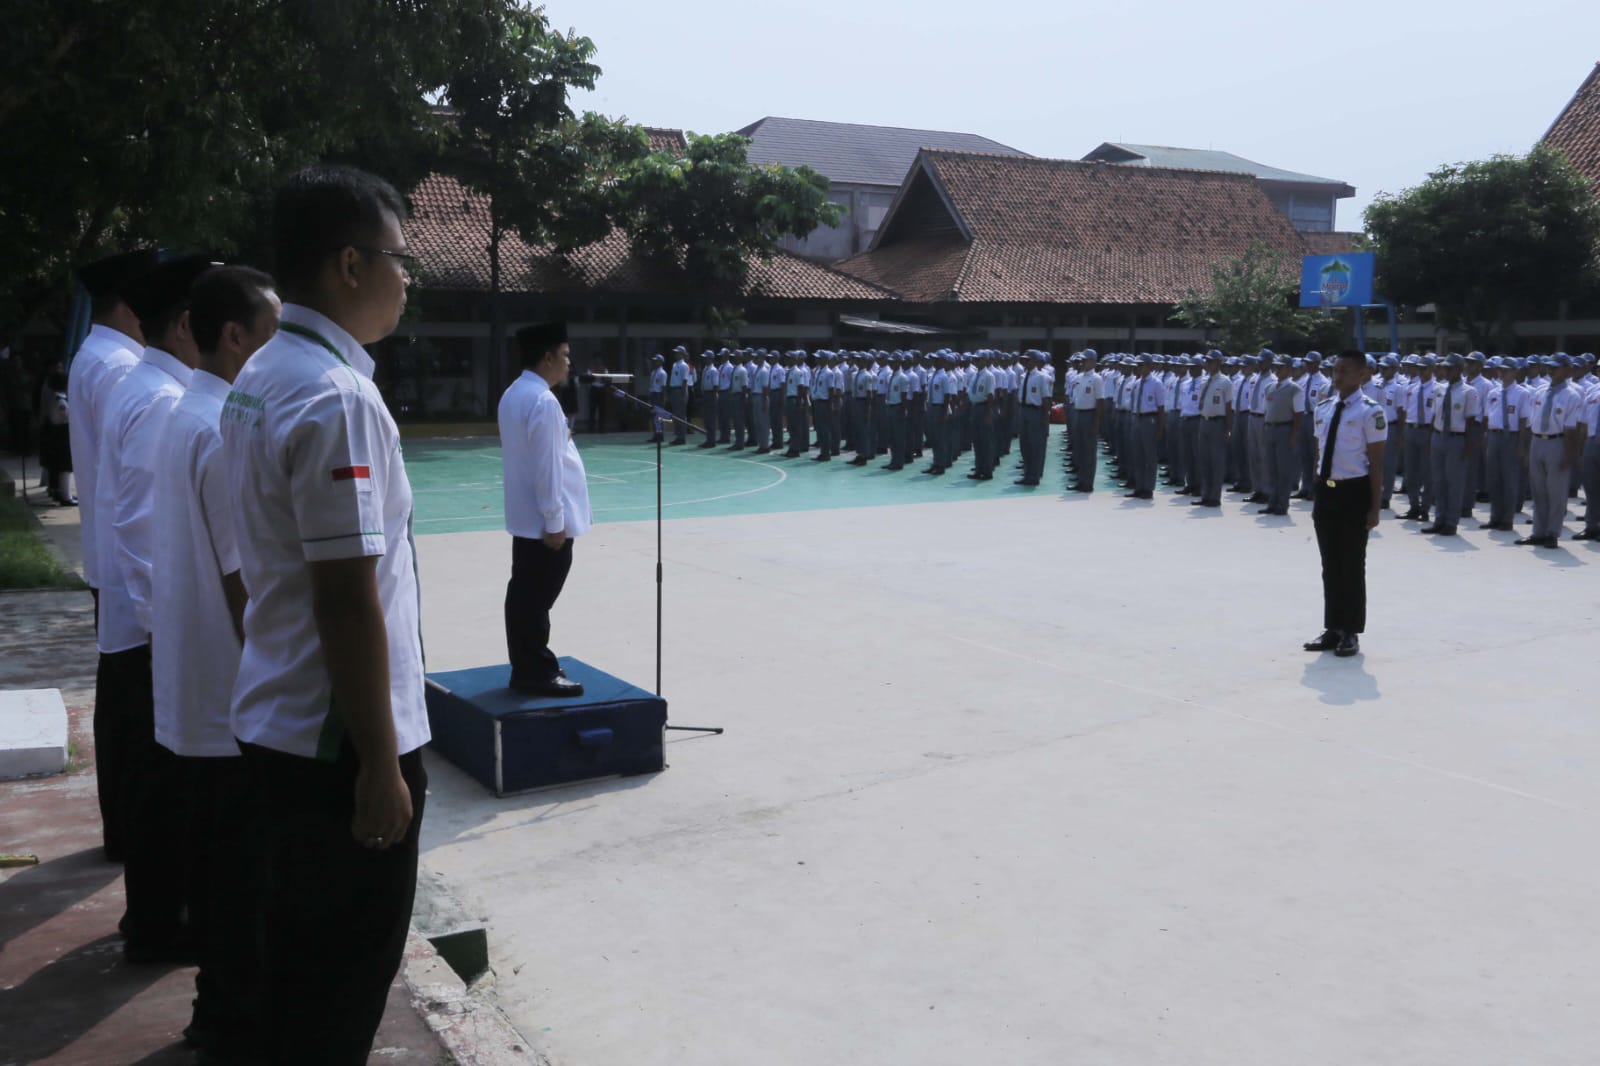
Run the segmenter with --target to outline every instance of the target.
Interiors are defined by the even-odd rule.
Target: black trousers
[[[512,684],[538,683],[554,677],[560,670],[558,658],[550,649],[550,611],[562,591],[572,564],[573,541],[570,537],[559,551],[548,549],[540,539],[513,537],[512,574],[507,586],[504,614]]]
[[[1364,633],[1366,610],[1365,563],[1369,533],[1365,525],[1373,503],[1371,484],[1368,477],[1337,482],[1331,487],[1324,482],[1317,483],[1313,509],[1313,522],[1321,557],[1324,601],[1324,628],[1350,634]]]
[[[145,948],[170,944],[183,934],[186,894],[183,855],[186,814],[182,768],[176,756],[155,741],[150,647],[146,645],[99,657],[94,726],[98,785],[106,849],[125,863],[126,909],[118,927],[127,940]]]
[[[189,811],[186,853],[190,927],[198,954],[194,1024],[217,1042],[218,1048],[254,1050],[262,1039],[260,978],[262,947],[262,880],[264,869],[259,847],[262,829],[249,763],[242,757],[181,757]]]
[[[99,655],[96,674],[96,691],[93,724],[98,800],[102,819],[104,847],[108,858],[120,862],[125,858],[127,847],[124,825],[123,780],[128,763],[130,728],[138,714],[128,712],[128,702],[140,696],[148,704],[152,699],[150,664],[150,649],[146,647]]]
[[[353,838],[354,786],[360,763],[347,738],[334,762],[324,762],[241,743],[260,805],[264,870],[262,1006],[267,1061],[281,1066],[366,1064],[405,945],[415,895],[419,832],[423,817],[427,781],[419,749],[400,756],[400,768],[411,795],[413,817],[404,840],[382,851],[365,847]]]

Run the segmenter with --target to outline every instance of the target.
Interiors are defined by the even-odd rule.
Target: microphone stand
[[[611,395],[651,412],[653,433],[656,453],[656,530],[657,552],[655,576],[656,588],[656,653],[655,694],[660,698],[662,689],[663,635],[663,565],[662,561],[663,541],[662,467],[664,438],[664,422],[672,422],[685,427],[690,433],[705,433],[703,429],[619,388],[613,388]],[[723,727],[704,727],[678,726],[667,724],[664,729],[719,734],[724,732]]]

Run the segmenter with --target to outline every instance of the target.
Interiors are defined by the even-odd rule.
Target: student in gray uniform
[[[716,446],[719,434],[719,419],[721,408],[719,400],[720,376],[714,355],[708,351],[702,354],[702,365],[700,373],[700,395],[706,439],[697,446],[707,450]]]
[[[1565,515],[1570,470],[1580,457],[1584,398],[1568,379],[1573,365],[1570,357],[1562,351],[1544,358],[1543,366],[1550,377],[1550,384],[1535,395],[1523,438],[1526,443],[1534,508],[1533,532],[1515,543],[1545,548],[1557,548]]]
[[[674,427],[674,439],[668,443],[672,445],[682,445],[686,444],[688,400],[690,371],[687,349],[681,345],[674,348],[673,352],[675,359],[670,372],[667,388],[668,407],[675,420]]]
[[[1477,391],[1463,379],[1464,360],[1459,354],[1451,353],[1443,360],[1444,382],[1435,411],[1432,451],[1432,479],[1434,486],[1435,522],[1420,531],[1425,534],[1448,536],[1456,535],[1461,509],[1466,498],[1469,462],[1478,445],[1478,427],[1480,423],[1479,397]]]
[[[1051,398],[1051,384],[1043,369],[1044,353],[1031,350],[1027,355],[1028,365],[1019,384],[1017,399],[1020,415],[1020,447],[1023,463],[1022,477],[1014,483],[1025,486],[1037,486],[1042,476],[1047,444],[1046,420],[1047,408]]]
[[[1257,512],[1266,515],[1284,516],[1288,515],[1288,503],[1299,477],[1296,449],[1301,403],[1304,391],[1290,376],[1291,362],[1287,357],[1279,355],[1272,362],[1278,373],[1269,379],[1265,389],[1265,406],[1263,420],[1264,461],[1268,482],[1268,503]]]
[[[1487,365],[1499,380],[1490,391],[1485,409],[1486,445],[1486,483],[1490,498],[1490,517],[1478,527],[1507,532],[1513,531],[1515,516],[1521,507],[1519,461],[1521,420],[1526,408],[1526,389],[1518,383],[1515,365],[1495,356]]]
[[[1219,508],[1227,460],[1233,417],[1234,382],[1225,372],[1223,353],[1213,348],[1206,355],[1207,373],[1197,386],[1200,400],[1200,419],[1197,437],[1196,456],[1199,484],[1199,498],[1195,505],[1211,508]]]

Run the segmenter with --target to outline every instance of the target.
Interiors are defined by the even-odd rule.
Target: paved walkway
[[[120,868],[101,859],[91,730],[94,664],[92,600],[87,592],[0,592],[0,689],[59,687],[69,708],[73,749],[69,774],[28,781],[0,783],[0,853],[36,853],[40,865],[0,871],[0,1066],[27,1063],[79,1066],[188,1064],[194,1057],[181,1043],[181,1030],[189,1021],[194,975],[193,968],[130,966],[123,961],[116,926],[124,905]],[[396,978],[373,1061],[411,1066],[434,1066],[452,1060],[414,1008],[403,982]]]

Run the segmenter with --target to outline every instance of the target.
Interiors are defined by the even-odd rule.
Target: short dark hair
[[[273,211],[273,239],[277,277],[292,290],[311,286],[327,257],[344,248],[372,240],[382,225],[385,210],[401,220],[407,215],[404,201],[392,185],[375,175],[345,165],[317,164],[295,173],[277,191]]]
[[[1367,357],[1365,353],[1355,348],[1345,348],[1340,351],[1336,358],[1339,360],[1347,360],[1354,361],[1360,364],[1364,370],[1367,366]]]
[[[261,271],[244,265],[229,265],[209,269],[192,284],[190,291],[190,328],[200,352],[209,354],[217,349],[224,327],[231,322],[249,325],[269,306],[265,293],[275,287],[274,278]]]

